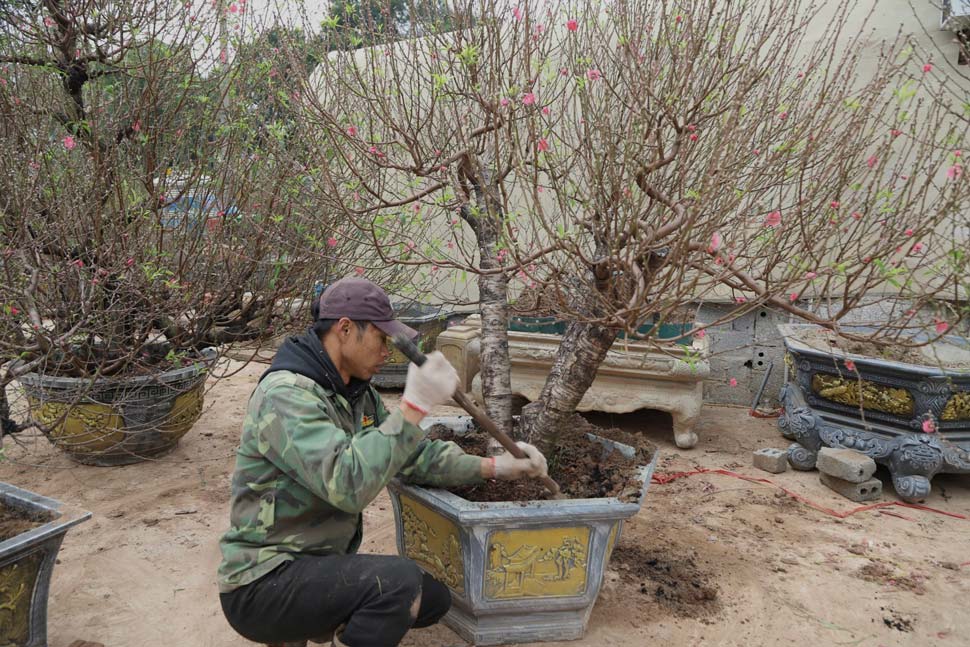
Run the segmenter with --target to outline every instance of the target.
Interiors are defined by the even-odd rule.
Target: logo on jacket
[[[363,427],[370,427],[374,425],[374,418],[370,416],[364,415],[363,414],[361,423]]]

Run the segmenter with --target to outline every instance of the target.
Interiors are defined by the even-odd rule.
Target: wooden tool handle
[[[518,459],[529,458],[518,445],[491,420],[486,413],[469,400],[465,393],[457,389],[453,395],[453,399],[488,433],[494,438],[511,454]],[[428,358],[412,341],[402,334],[394,335],[392,340],[395,345],[407,358],[418,366],[422,366]],[[539,479],[547,489],[555,496],[560,494],[560,489],[557,483],[547,476],[543,476]]]

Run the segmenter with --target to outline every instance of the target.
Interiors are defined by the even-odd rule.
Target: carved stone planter
[[[439,308],[418,304],[413,304],[405,308],[395,310],[396,318],[417,331],[420,335],[416,343],[427,353],[434,349],[438,335],[447,328],[449,321],[462,317],[461,314],[442,312]],[[389,342],[390,354],[386,365],[371,379],[375,386],[382,388],[401,388],[405,385],[409,361],[394,345]]]
[[[90,518],[90,513],[67,509],[59,502],[0,482],[0,504],[30,515],[49,519],[46,523],[0,543],[0,644],[4,647],[47,647],[47,611],[50,580],[57,553],[67,531],[72,527]]]
[[[389,486],[394,509],[399,553],[416,561],[423,569],[450,587],[454,605],[442,621],[464,639],[477,645],[486,645],[581,638],[602,583],[604,571],[625,520],[639,511],[657,460],[656,452],[650,464],[640,467],[644,486],[639,502],[626,504],[614,498],[575,500],[490,503],[470,502],[450,492],[404,484],[395,480]],[[471,429],[473,424],[468,417],[426,419],[423,425],[446,424],[460,434]],[[600,438],[606,452],[619,451],[632,457],[632,448]]]
[[[929,364],[906,363],[847,353],[818,342],[818,327],[802,324],[786,324],[778,326],[785,342],[790,376],[781,393],[785,411],[779,421],[782,435],[797,442],[789,448],[789,461],[796,469],[813,469],[818,451],[822,446],[850,448],[864,453],[889,468],[896,493],[907,502],[919,501],[929,495],[931,479],[939,472],[970,473],[970,367],[949,369]],[[964,353],[970,359],[970,342],[960,337],[947,337],[945,344],[938,344],[935,350],[943,360]]]
[[[689,448],[696,444],[697,436],[693,429],[703,402],[703,382],[710,372],[708,360],[708,339],[695,337],[690,344],[670,344],[661,350],[654,345],[642,341],[617,340],[598,369],[593,383],[577,407],[578,411],[602,411],[612,413],[625,413],[643,409],[654,409],[668,412],[672,415],[674,439],[678,447]],[[539,397],[561,343],[561,335],[510,330],[508,336],[512,393],[532,401]],[[481,401],[480,377],[472,381],[472,392]],[[466,323],[477,321],[469,317]]]
[[[26,393],[32,416],[46,427],[49,441],[79,463],[105,466],[135,463],[171,451],[194,424],[202,413],[208,363],[201,361],[186,367],[177,368],[155,375],[119,379],[107,378],[92,381],[84,378],[52,377],[36,373],[24,374],[18,378]],[[210,349],[203,353],[206,360],[213,358],[216,353]]]

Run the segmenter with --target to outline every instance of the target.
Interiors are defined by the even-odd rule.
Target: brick
[[[882,490],[882,483],[879,479],[873,478],[861,483],[850,482],[830,475],[820,471],[820,482],[824,485],[841,495],[855,502],[863,502],[875,500],[881,497]]]
[[[876,470],[876,465],[871,457],[851,449],[822,447],[819,453],[816,464],[818,470],[830,476],[854,483],[863,483],[870,479]]]
[[[788,468],[787,451],[775,448],[762,448],[753,452],[752,457],[754,467],[775,474],[785,472]]]

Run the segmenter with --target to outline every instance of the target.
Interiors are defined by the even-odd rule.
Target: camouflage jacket
[[[352,407],[345,398],[305,376],[284,370],[266,375],[250,398],[232,481],[230,528],[219,541],[223,558],[218,573],[220,592],[227,592],[250,583],[299,554],[343,554],[357,552],[362,536],[362,511],[396,474],[408,481],[435,486],[446,486],[480,482],[480,458],[466,455],[455,443],[425,440],[422,429],[405,421],[397,407],[389,415],[376,391],[370,386]]]

